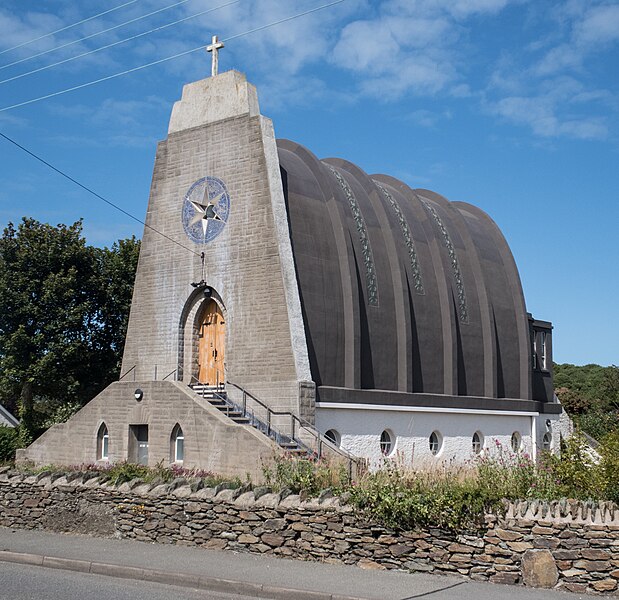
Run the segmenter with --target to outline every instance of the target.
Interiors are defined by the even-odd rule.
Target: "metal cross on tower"
[[[224,43],[217,40],[217,35],[213,35],[211,44],[206,47],[207,52],[212,52],[212,77],[216,76],[218,73],[218,53],[219,49],[224,48]]]

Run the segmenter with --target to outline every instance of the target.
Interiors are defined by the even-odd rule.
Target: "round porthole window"
[[[380,439],[380,448],[381,452],[384,456],[388,456],[392,453],[393,449],[393,436],[391,432],[385,429],[381,434]]]
[[[478,431],[473,434],[472,441],[472,450],[474,454],[479,454],[482,452],[484,444],[484,437],[482,433]]]
[[[341,443],[341,437],[339,433],[334,429],[329,429],[325,434],[325,438],[334,445],[339,447]]]
[[[431,453],[436,456],[440,452],[442,444],[442,436],[437,430],[431,433],[429,440],[429,448]]]
[[[521,436],[519,432],[516,431],[512,433],[511,440],[511,447],[513,452],[517,452],[521,449],[522,441],[522,440]]]

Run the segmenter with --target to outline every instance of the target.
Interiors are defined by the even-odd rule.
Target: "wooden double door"
[[[209,300],[203,310],[199,322],[198,380],[202,383],[212,385],[225,383],[224,368],[225,346],[225,321],[220,308],[214,300]]]

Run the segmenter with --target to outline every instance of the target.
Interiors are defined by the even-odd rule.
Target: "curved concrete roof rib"
[[[304,147],[288,140],[278,140],[278,146],[313,377],[319,386],[494,398],[531,399],[528,381],[529,355],[528,319],[519,274],[508,245],[494,221],[480,209],[463,202],[451,202],[433,191],[412,188],[388,175],[369,175],[354,164],[340,159],[320,160]]]

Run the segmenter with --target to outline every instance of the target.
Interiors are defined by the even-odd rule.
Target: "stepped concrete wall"
[[[249,489],[204,488],[181,479],[168,484],[151,485],[136,480],[116,487],[100,481],[95,473],[44,473],[30,476],[6,469],[0,476],[0,525],[14,527],[122,537],[152,542],[202,546],[215,549],[266,553],[284,557],[357,565],[364,568],[456,573],[476,580],[617,595],[619,576],[619,508],[609,503],[558,502],[554,503],[526,502],[507,505],[505,516],[486,515],[485,525],[480,532],[458,534],[433,528],[415,531],[395,531],[367,520],[352,507],[326,493],[319,499],[304,501],[297,495],[273,494],[265,487]]]
[[[267,437],[249,426],[237,425],[182,384],[168,381],[149,381],[144,382],[117,382],[112,384],[65,423],[53,426],[26,449],[18,451],[18,461],[22,463],[72,465],[125,461],[129,459],[129,429],[131,425],[146,424],[149,428],[148,465],[155,466],[159,463],[168,466],[172,461],[171,435],[176,423],[181,426],[184,436],[184,468],[197,467],[230,476],[262,478],[262,464],[268,464],[281,449]],[[97,461],[97,435],[102,422],[107,426],[109,434],[109,461]],[[139,388],[144,394],[140,401],[135,400],[134,393]]]

